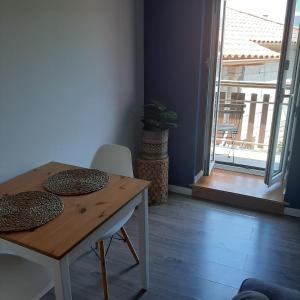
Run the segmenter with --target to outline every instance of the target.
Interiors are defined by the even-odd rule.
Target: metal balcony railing
[[[229,147],[233,149],[250,149],[262,151],[267,151],[268,147],[272,121],[276,88],[276,83],[241,81],[221,80],[221,89],[219,105],[218,124],[220,129],[220,124],[224,129],[224,123],[235,127],[237,131],[233,132],[222,130],[217,131],[216,142],[218,146]],[[243,106],[243,112],[234,116],[234,112],[229,112],[230,107]],[[286,120],[282,120],[283,127]]]

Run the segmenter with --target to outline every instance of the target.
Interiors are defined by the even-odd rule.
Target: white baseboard
[[[191,196],[192,194],[192,190],[193,189],[184,187],[173,185],[169,185],[168,187],[169,191],[180,194]]]
[[[287,206],[284,210],[284,214],[286,215],[300,218],[300,209],[288,208]]]
[[[201,170],[194,178],[194,183],[197,183],[199,180],[203,175],[203,170]]]

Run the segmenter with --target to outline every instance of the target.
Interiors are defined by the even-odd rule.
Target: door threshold
[[[255,175],[218,169],[214,168],[212,171],[210,176],[203,176],[197,183],[193,185],[192,194],[194,197],[245,208],[255,210],[283,215],[286,203],[283,198],[283,188],[280,182],[269,188],[265,185],[263,177]]]
[[[248,174],[259,176],[265,177],[265,170],[261,170],[250,168],[245,167],[237,166],[226,164],[218,163],[220,162],[214,164],[214,169],[226,170],[229,171]]]

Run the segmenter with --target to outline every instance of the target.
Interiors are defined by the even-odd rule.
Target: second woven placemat
[[[89,193],[94,192],[101,189],[106,186],[109,180],[108,174],[99,170],[93,169],[72,169],[66,170],[53,175],[46,180],[43,184],[44,188],[49,191],[55,194],[60,195],[66,196],[71,195],[80,195]]]

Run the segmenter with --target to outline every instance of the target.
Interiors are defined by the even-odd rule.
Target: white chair
[[[0,253],[0,299],[7,300],[38,300],[43,296],[53,287],[53,283],[51,273],[47,269],[42,266],[17,256],[9,254],[4,254]]]
[[[132,158],[130,150],[127,147],[119,145],[111,145],[105,144],[100,147],[96,153],[93,160],[91,164],[91,168],[99,169],[99,170],[124,176],[133,177]],[[122,236],[135,260],[138,265],[139,259],[129,238],[123,226],[129,219],[133,215],[134,210],[130,210],[127,214],[118,220],[111,229],[102,236],[97,243],[97,245],[101,262],[102,277],[102,281],[104,293],[105,300],[109,298],[106,267],[105,256],[104,240],[109,237],[111,237],[115,234],[119,232]]]

